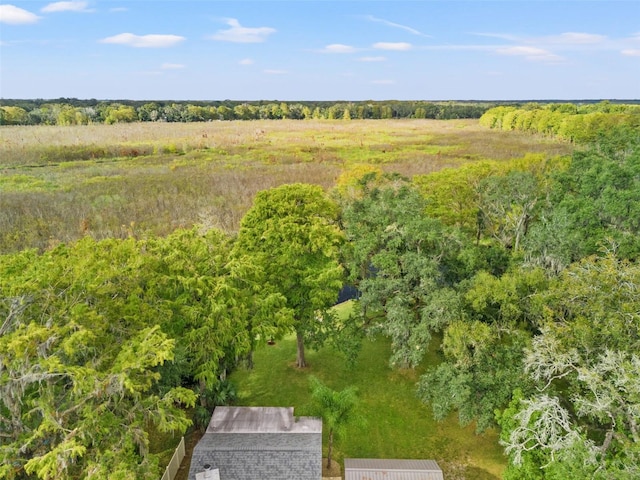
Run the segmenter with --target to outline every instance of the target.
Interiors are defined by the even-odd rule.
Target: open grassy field
[[[308,352],[309,367],[302,370],[295,367],[295,340],[293,337],[263,348],[256,353],[254,371],[240,370],[231,375],[238,388],[239,404],[251,406],[294,406],[296,414],[303,415],[310,402],[308,375],[315,375],[331,388],[339,390],[352,385],[358,387],[360,411],[367,421],[363,427],[349,429],[347,437],[335,445],[335,458],[341,462],[344,457],[357,458],[419,458],[435,459],[443,469],[447,480],[460,479],[498,479],[507,462],[497,441],[497,433],[492,431],[479,436],[474,433],[474,426],[460,427],[454,415],[439,424],[432,418],[431,409],[417,398],[415,391],[416,381],[425,368],[438,362],[438,354],[432,349],[417,370],[394,370],[389,367],[390,344],[386,339],[376,338],[365,342],[357,363],[354,367],[347,367],[342,356],[329,347]],[[324,445],[326,455],[326,437]]]
[[[193,123],[146,123],[76,126],[0,126],[0,253],[29,247],[44,248],[89,234],[97,238],[160,235],[198,223],[234,232],[257,191],[285,183],[306,182],[330,188],[339,174],[353,164],[377,164],[383,169],[411,176],[484,159],[507,160],[523,156],[527,153],[566,154],[572,149],[569,144],[527,134],[486,129],[473,120],[450,120],[289,121],[284,120]]]

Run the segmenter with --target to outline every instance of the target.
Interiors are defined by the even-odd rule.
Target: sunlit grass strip
[[[40,192],[49,191],[57,188],[55,184],[51,182],[34,176],[23,174],[16,174],[18,175],[6,176],[0,176],[0,192],[17,192],[21,191]]]

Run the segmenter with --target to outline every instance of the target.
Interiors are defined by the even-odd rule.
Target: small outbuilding
[[[443,480],[443,474],[441,469],[434,460],[412,460],[390,459],[352,459],[344,458],[344,466],[345,480]]]
[[[291,480],[320,480],[322,476],[322,422],[320,418],[306,417],[294,417],[292,407],[227,407],[217,406],[214,411],[207,430],[193,450],[188,480],[196,480],[214,478],[222,480],[263,480],[268,479]]]

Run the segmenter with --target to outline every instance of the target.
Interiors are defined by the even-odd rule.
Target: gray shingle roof
[[[207,431],[195,447],[192,455],[189,479],[194,480],[196,473],[202,472],[206,465],[220,469],[220,480],[264,480],[268,479],[289,480],[320,480],[322,473],[322,423],[320,419],[303,417],[298,419],[293,418],[293,408],[253,407],[216,407]]]

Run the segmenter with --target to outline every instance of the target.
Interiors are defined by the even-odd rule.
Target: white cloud
[[[371,81],[372,84],[381,85],[392,85],[396,83],[394,80],[382,79],[380,80],[375,80]]]
[[[601,43],[607,40],[607,37],[603,35],[580,32],[566,32],[561,34],[537,37],[532,37],[520,36],[512,34],[498,33],[472,33],[473,35],[500,39],[520,43],[540,45],[542,44],[565,45],[587,45]]]
[[[320,52],[325,53],[337,53],[341,54],[348,53],[353,53],[358,50],[352,46],[341,44],[331,44],[324,47]]]
[[[388,26],[401,29],[413,34],[425,37],[430,37],[426,35],[415,29],[405,25],[399,24],[383,19],[377,18],[371,15],[368,15],[364,17],[367,20],[373,22],[381,23]]]
[[[209,37],[214,40],[238,43],[260,43],[265,42],[268,36],[276,32],[275,29],[268,27],[256,27],[254,28],[241,26],[238,20],[232,18],[225,21],[231,28],[224,30],[220,30],[215,34]]]
[[[171,70],[182,69],[186,67],[184,64],[168,63],[163,63],[160,67],[164,70]]]
[[[504,55],[523,56],[539,56],[546,55],[548,52],[545,50],[536,47],[522,46],[515,46],[511,47],[503,47],[496,49],[497,52]]]
[[[240,60],[238,63],[245,66],[252,65],[255,63],[253,59],[249,58],[247,58]]]
[[[387,61],[386,57],[382,56],[364,56],[366,57],[362,57],[358,58],[358,61],[363,62],[378,62]]]
[[[459,45],[447,44],[445,45],[432,45],[417,47],[421,50],[430,51],[466,51],[489,52],[494,52],[497,47],[494,45]]]
[[[497,33],[485,32],[471,32],[470,34],[472,35],[485,37],[492,38],[496,38],[504,40],[512,41],[516,41],[520,40],[515,36],[510,34]]]
[[[497,48],[496,51],[498,54],[510,56],[520,56],[532,61],[537,61],[557,63],[563,60],[563,58],[547,50],[536,47],[526,46],[514,46],[512,47],[507,47]]]
[[[32,24],[37,22],[41,18],[33,13],[10,4],[0,5],[0,23],[13,24],[13,25],[26,24]]]
[[[559,35],[544,37],[540,40],[545,43],[549,43],[565,45],[580,45],[600,43],[608,39],[604,35],[574,32],[566,32]]]
[[[411,50],[413,46],[409,43],[403,42],[380,42],[373,44],[373,48],[382,50],[399,51],[404,51]]]
[[[289,73],[285,70],[269,69],[265,69],[267,70],[263,70],[264,73],[272,75],[283,75]]]
[[[161,48],[173,46],[185,40],[185,37],[174,35],[168,35],[152,34],[139,36],[131,33],[123,33],[100,40],[100,43],[115,44],[125,45],[138,48]]]
[[[67,11],[80,12],[84,12],[91,11],[87,9],[89,3],[85,1],[61,1],[52,3],[51,3],[42,8],[40,12],[46,13],[50,13]]]
[[[636,56],[640,57],[640,49],[625,49],[621,51],[621,54],[627,56]]]

